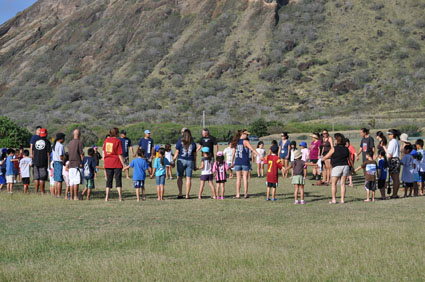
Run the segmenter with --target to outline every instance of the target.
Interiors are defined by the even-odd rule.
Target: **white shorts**
[[[344,165],[346,166],[337,166],[332,168],[332,177],[338,177],[345,176],[345,177],[349,176],[350,172],[350,169],[348,165]]]
[[[6,183],[9,184],[13,184],[14,182],[14,176],[12,175],[6,175]]]
[[[69,168],[69,186],[72,186],[81,184],[81,174],[79,168]]]

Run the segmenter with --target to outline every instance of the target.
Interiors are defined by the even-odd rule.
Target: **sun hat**
[[[317,139],[321,138],[316,134],[314,133],[309,136]]]
[[[414,156],[418,156],[418,152],[416,150],[412,150],[410,154],[410,155]]]
[[[223,156],[223,152],[222,151],[218,151],[217,154],[217,156]]]
[[[298,145],[305,147],[307,147],[307,143],[306,142],[302,142]]]
[[[243,130],[242,134],[250,135],[251,133],[246,130]]]
[[[150,130],[145,130],[144,133],[147,134],[151,134]]]
[[[405,142],[409,142],[408,139],[408,135],[405,133],[404,133],[400,135],[400,141]]]
[[[298,150],[297,149],[294,153],[294,158],[297,159],[298,159],[302,157],[302,153]]]
[[[278,152],[278,147],[274,145],[270,147],[271,152],[275,154]]]
[[[200,150],[205,153],[209,153],[210,152],[210,148],[208,147],[204,147]]]
[[[42,128],[40,131],[40,137],[46,137],[48,133],[47,134],[47,129],[46,128]]]

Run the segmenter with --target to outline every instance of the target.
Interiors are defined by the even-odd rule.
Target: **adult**
[[[113,180],[115,177],[116,186],[118,193],[119,197],[119,201],[122,201],[122,195],[121,191],[122,185],[122,170],[125,165],[124,163],[123,150],[121,142],[117,137],[119,131],[117,127],[110,129],[109,137],[105,139],[103,146],[104,160],[104,166],[106,173],[107,177],[106,186],[106,191],[105,202],[109,201],[109,193],[113,186]]]
[[[320,148],[322,144],[320,140],[319,133],[312,133],[311,135],[312,141],[309,147],[309,159],[311,163],[317,164],[319,159],[320,153]],[[317,166],[313,166],[313,176],[310,180],[320,180],[320,170]]]
[[[183,181],[183,177],[186,176],[186,199],[190,199],[190,193],[192,182],[192,172],[196,166],[196,145],[189,129],[186,129],[184,132],[182,137],[177,141],[176,146],[176,151],[173,159],[174,163],[177,159],[177,183],[179,192],[178,199],[182,199],[183,197],[182,193]]]
[[[408,145],[412,145],[410,141],[408,141],[408,134],[404,133],[400,135],[399,139],[401,143],[401,147],[400,150],[402,154],[401,157],[404,157],[404,148]]]
[[[124,130],[122,130],[120,134],[120,136],[119,140],[121,141],[123,154],[124,162],[125,166],[128,166],[130,162],[129,161],[129,152],[131,152],[133,156],[135,153],[133,150],[132,144],[130,139],[126,137],[126,131]],[[129,179],[130,179],[129,174],[129,170],[126,170],[126,178]]]
[[[400,131],[394,129],[390,129],[387,133],[389,139],[389,143],[386,152],[389,165],[389,169],[388,170],[390,175],[393,182],[393,192],[391,198],[399,198],[398,192],[400,185],[400,169],[401,165],[400,156],[400,145],[398,141],[400,137]]]
[[[40,131],[42,128],[41,126],[37,126],[36,129],[35,135],[32,136],[30,140],[30,157],[33,158],[34,156],[34,147],[35,143],[40,137]]]
[[[138,147],[137,151],[141,149],[143,149],[145,153],[145,157],[147,160],[150,167],[152,167],[152,160],[154,156],[154,142],[152,138],[151,137],[150,138],[151,134],[150,130],[145,130],[144,132],[145,136],[139,140]],[[133,154],[133,157],[136,157],[136,154]]]
[[[82,162],[84,158],[84,145],[80,138],[80,130],[76,128],[73,132],[73,139],[69,142],[68,146],[69,162],[69,182],[71,198],[69,199],[78,200],[78,196],[79,186],[82,181],[82,174],[80,169],[82,166]]]
[[[368,151],[372,151],[375,155],[375,148],[373,136],[372,138],[369,133],[370,133],[369,129],[365,128],[363,128],[360,130],[360,134],[362,138],[360,143],[360,147],[356,157],[356,160],[359,160],[359,155],[362,154],[362,160],[363,164],[367,159],[366,158],[366,154]]]
[[[63,170],[63,163],[65,154],[65,150],[63,144],[62,144],[65,140],[65,134],[63,133],[57,133],[56,136],[54,143],[52,147],[53,152],[52,157],[54,164],[53,162],[53,167],[54,189],[54,194],[58,199],[61,195],[62,185],[62,183],[64,180],[62,172]]]
[[[322,130],[323,139],[321,151],[322,161],[324,162],[324,166],[322,163],[323,173],[323,184],[325,185],[329,185],[331,181],[332,167],[332,162],[330,158],[325,158],[324,160],[324,156],[328,155],[331,150],[334,149],[334,142],[333,138],[329,135],[329,131],[326,129]]]
[[[283,170],[282,171],[282,175],[285,179],[286,178],[288,174],[288,170],[287,169],[289,165],[289,152],[290,142],[289,137],[287,132],[282,132],[281,135],[281,140],[279,143],[279,148],[278,146],[279,152],[279,157],[282,164],[285,169]]]
[[[334,137],[336,141],[336,146],[331,147],[330,151],[323,157],[324,161],[329,160],[331,161],[332,169],[331,175],[332,179],[331,181],[332,187],[332,199],[330,204],[336,204],[337,183],[340,181],[341,189],[341,197],[340,201],[342,204],[345,203],[344,197],[345,199],[346,183],[346,179],[350,174],[350,166],[352,166],[350,158],[350,154],[349,150],[346,146],[346,141],[344,136],[339,133],[335,133]]]
[[[387,139],[383,132],[382,131],[378,131],[376,134],[376,138],[378,141],[377,149],[377,153],[379,153],[381,151],[386,151],[386,150],[388,143]]]
[[[248,178],[250,170],[250,161],[249,150],[256,156],[260,156],[259,155],[249,142],[248,137],[251,134],[245,129],[241,130],[238,130],[233,138],[231,143],[233,150],[231,167],[233,167],[236,173],[237,180],[236,183],[236,194],[235,198],[238,199],[240,198],[241,181],[243,176],[244,188],[244,199],[249,198],[248,193]]]
[[[214,152],[218,152],[218,146],[216,138],[214,136],[210,135],[209,129],[208,128],[204,128],[202,131],[202,136],[199,142],[196,152],[198,152],[202,149],[201,148],[205,147],[209,148],[210,152],[214,158]]]
[[[48,165],[49,167],[50,160],[51,144],[47,138],[48,133],[46,128],[41,128],[39,132],[39,136],[34,143],[33,148],[33,169],[34,167],[33,175],[36,193],[38,193],[38,189],[40,188],[41,193],[45,195],[45,182],[47,179]]]

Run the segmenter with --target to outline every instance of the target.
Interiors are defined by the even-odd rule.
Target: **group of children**
[[[32,164],[32,160],[29,156],[29,151],[22,148],[18,150],[2,148],[1,150],[0,167],[0,192],[6,183],[8,193],[11,194],[13,193],[13,185],[16,183],[22,182],[24,189],[24,193],[28,193],[28,187],[30,183],[30,167]]]

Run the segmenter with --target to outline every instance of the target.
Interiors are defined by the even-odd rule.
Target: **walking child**
[[[23,153],[23,157],[20,161],[19,165],[22,179],[22,182],[24,186],[24,193],[26,194],[28,193],[28,189],[30,182],[30,168],[32,165],[32,160],[33,159],[29,158],[29,152],[28,150],[24,150]]]
[[[89,148],[88,151],[88,156],[83,158],[82,164],[83,166],[83,176],[86,183],[86,187],[85,188],[81,194],[81,199],[84,199],[84,196],[87,191],[87,200],[90,200],[91,191],[96,188],[95,187],[94,176],[95,175],[96,163],[94,156],[95,153],[93,148]]]
[[[294,185],[294,204],[305,204],[304,195],[304,190],[305,180],[307,173],[306,166],[306,162],[302,160],[302,154],[299,150],[295,150],[293,153],[294,157],[294,160],[291,165],[292,184]],[[300,197],[301,201],[298,200],[298,193],[300,193]]]
[[[137,158],[133,159],[130,165],[126,166],[123,170],[128,170],[130,167],[133,168],[133,186],[136,191],[137,202],[141,201],[140,200],[140,190],[142,190],[142,200],[146,200],[145,193],[145,188],[146,170],[148,170],[150,175],[151,171],[151,168],[150,168],[148,163],[145,158],[145,152],[143,149],[139,148],[137,152]]]
[[[198,197],[199,200],[200,198],[201,200],[203,191],[205,184],[207,181],[212,191],[212,198],[216,200],[216,194],[215,189],[213,183],[212,162],[212,158],[209,147],[204,147],[201,149],[203,157],[202,159],[201,166],[197,170],[201,170],[200,187]]]
[[[151,180],[155,174],[156,179],[157,191],[158,200],[162,201],[163,199],[165,182],[166,174],[166,166],[171,164],[169,162],[165,157],[165,149],[163,148],[158,149],[159,157],[155,158],[153,168],[153,170],[150,176]]]
[[[361,166],[356,169],[355,172],[360,171],[358,170],[363,169],[365,174],[365,187],[367,194],[367,198],[363,201],[367,202],[370,202],[370,193],[372,197],[372,202],[376,201],[375,200],[376,182],[376,178],[378,167],[376,163],[373,159],[374,155],[373,151],[370,150],[366,152],[366,159]]]
[[[267,162],[267,174],[266,178],[267,184],[267,193],[266,200],[269,201],[277,201],[276,195],[276,191],[278,184],[279,171],[283,171],[283,165],[278,155],[279,149],[276,145],[272,145],[270,149],[270,153],[265,159],[266,164]],[[270,192],[272,192],[272,198],[270,198]]]
[[[216,160],[213,166],[212,171],[212,172],[216,174],[216,195],[217,199],[224,200],[225,186],[225,184],[227,180],[227,176],[226,171],[228,170],[228,166],[224,159],[223,152],[219,151],[217,154]],[[220,188],[221,190],[221,196],[219,196],[220,194]]]
[[[257,177],[264,177],[264,160],[265,154],[264,143],[263,141],[259,141],[257,145],[257,150],[256,148],[257,153],[258,153],[256,157],[257,171]]]
[[[382,200],[386,200],[386,190],[385,192],[386,185],[386,181],[388,173],[388,167],[389,165],[386,156],[386,151],[382,150],[378,152],[378,188],[380,191]]]
[[[172,150],[171,148],[171,144],[168,144],[168,142],[165,146],[165,158],[169,161],[170,165],[167,165],[166,168],[166,178],[171,180],[173,179],[172,172],[172,167],[173,159],[174,155]]]
[[[6,169],[6,174],[7,192],[10,194],[12,194],[13,185],[15,181],[14,164],[15,162],[19,162],[19,160],[14,157],[15,153],[15,150],[13,149],[9,149],[7,150]]]

